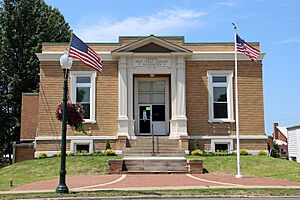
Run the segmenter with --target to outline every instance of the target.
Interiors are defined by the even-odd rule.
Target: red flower
[[[70,126],[75,128],[75,130],[83,131],[84,132],[82,128],[83,128],[82,123],[84,122],[83,117],[84,119],[84,109],[82,105],[78,104],[73,104],[69,102],[68,101],[66,109],[67,113],[66,122]],[[56,118],[60,121],[62,121],[62,103],[61,103],[57,106],[56,113]]]

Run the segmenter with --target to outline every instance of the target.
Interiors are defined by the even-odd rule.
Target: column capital
[[[119,68],[127,68],[127,60],[125,56],[123,56],[119,58],[118,64]]]
[[[178,56],[177,59],[177,67],[180,68],[185,68],[185,58],[182,56]]]

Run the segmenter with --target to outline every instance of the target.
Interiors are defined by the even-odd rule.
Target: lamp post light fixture
[[[66,51],[60,58],[60,63],[62,70],[63,68],[64,76],[63,99],[62,108],[62,125],[61,146],[61,160],[60,173],[60,177],[59,184],[56,189],[56,193],[66,193],[70,192],[66,184],[66,143],[67,123],[66,125],[67,117],[67,108],[66,110],[67,104],[68,84],[68,73],[72,66],[73,59],[72,61],[72,59],[68,57],[68,53]]]

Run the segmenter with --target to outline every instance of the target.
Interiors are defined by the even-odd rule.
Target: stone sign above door
[[[170,58],[152,57],[138,57],[133,59],[133,66],[136,67],[171,67],[171,60]]]

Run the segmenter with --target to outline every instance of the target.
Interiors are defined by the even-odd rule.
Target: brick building
[[[279,157],[287,157],[288,155],[288,132],[286,127],[282,127],[277,124],[279,123],[274,123],[273,126],[273,142],[278,145],[279,149]]]
[[[143,141],[147,145],[147,139],[152,133],[156,136],[156,140],[171,141],[172,146],[169,152],[180,149],[187,152],[193,148],[193,143],[197,140],[203,150],[228,150],[233,152],[236,148],[234,96],[234,43],[185,43],[184,37],[157,37],[152,35],[147,37],[120,37],[119,43],[95,43],[89,44],[103,59],[104,72],[100,74],[89,68],[78,60],[74,61],[70,74],[69,91],[69,99],[74,103],[81,103],[86,110],[84,126],[88,133],[84,134],[75,131],[68,127],[67,138],[67,151],[74,152],[81,149],[87,149],[90,153],[105,149],[105,143],[108,139],[117,153],[123,153],[130,149],[134,149],[136,144]],[[56,120],[55,112],[57,105],[61,102],[63,86],[63,73],[60,66],[59,58],[68,47],[68,43],[44,43],[42,53],[37,53],[40,63],[40,87],[38,99],[34,98],[30,104],[38,105],[37,129],[31,131],[36,133],[34,140],[36,147],[36,155],[42,152],[51,155],[60,150],[61,123]],[[267,137],[264,133],[264,116],[262,74],[262,61],[264,54],[262,52],[257,62],[253,62],[243,55],[238,53],[239,108],[241,149],[246,149],[254,153],[258,151],[267,149]],[[260,43],[249,43],[258,49]],[[23,107],[30,106],[25,103]]]
[[[14,142],[13,145],[13,162],[17,162],[25,160],[29,160],[34,158],[34,153],[35,151],[34,146],[34,142],[38,128],[38,118],[39,108],[38,104],[39,100],[39,94],[37,93],[23,93],[22,96],[22,101],[21,106],[22,104],[21,115],[21,123],[20,138],[20,142]]]

